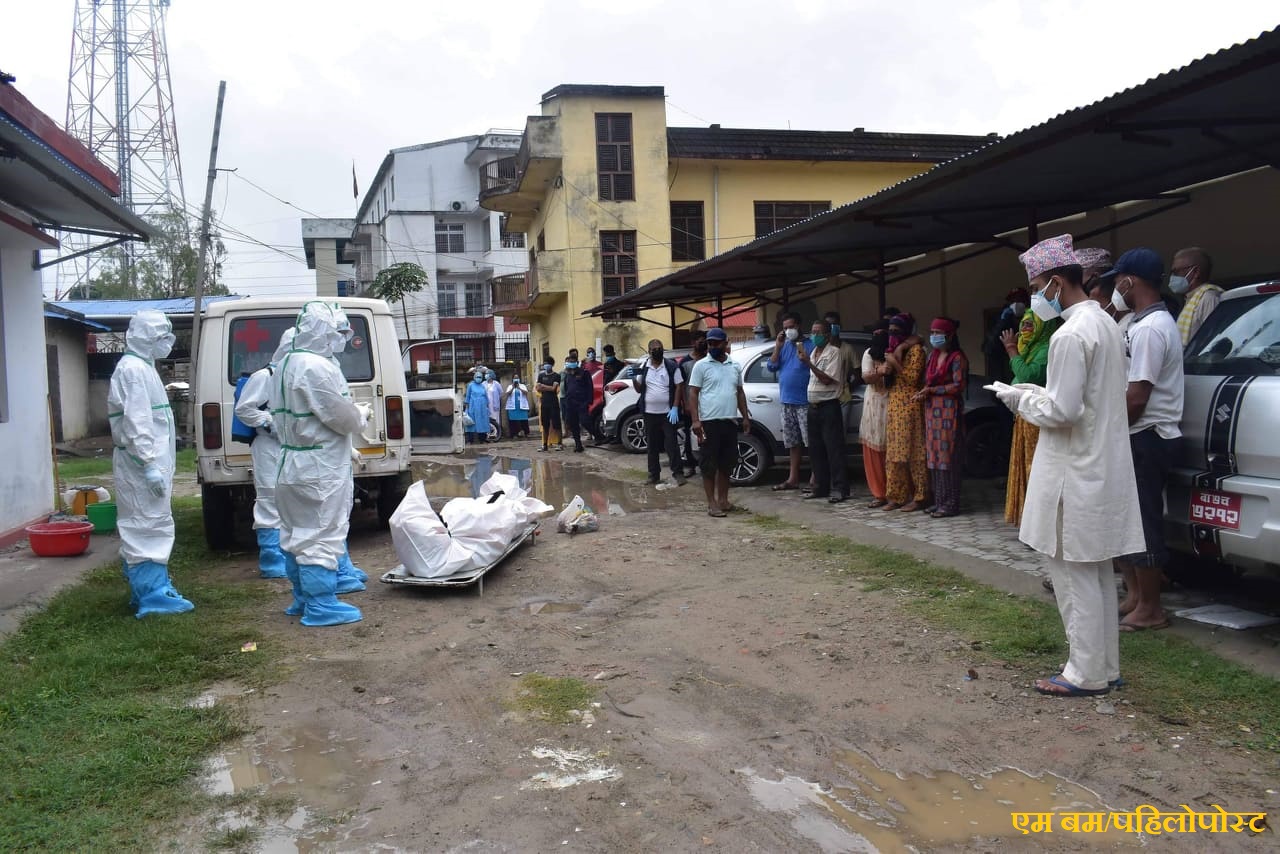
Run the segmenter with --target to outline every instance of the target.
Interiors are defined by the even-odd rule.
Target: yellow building
[[[526,232],[530,269],[523,281],[511,277],[493,282],[494,313],[530,324],[531,355],[562,360],[568,349],[613,344],[622,359],[642,354],[652,337],[674,345],[685,345],[692,314],[684,310],[662,310],[601,318],[581,316],[582,312],[656,278],[833,207],[854,201],[988,142],[986,137],[946,135],[741,129],[668,127],[662,86],[566,85],[556,87],[542,96],[542,115],[528,117],[519,154],[481,167],[480,205],[506,215],[506,232]]]

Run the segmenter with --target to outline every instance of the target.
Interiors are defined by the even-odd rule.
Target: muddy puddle
[[[253,836],[252,850],[265,854],[295,854],[332,849],[368,827],[368,817],[347,814],[345,805],[357,800],[350,795],[354,789],[380,785],[378,765],[364,761],[354,749],[328,732],[306,727],[292,731],[289,746],[277,749],[257,740],[231,748],[207,761],[202,784],[207,793],[225,798],[233,805],[213,817],[203,840],[184,840],[198,845],[224,834],[249,829]],[[401,850],[392,845],[376,843],[361,849],[392,852]]]
[[[879,768],[859,753],[848,751],[839,755],[839,763],[853,782],[848,784],[821,784],[781,772],[773,775],[759,774],[750,768],[740,769],[752,798],[766,811],[792,814],[791,829],[827,853],[923,851],[946,845],[962,845],[972,840],[1019,839],[1025,835],[1013,825],[1012,813],[1054,813],[1054,832],[1063,832],[1059,824],[1062,814],[1108,812],[1109,808],[1089,789],[1047,772],[1037,777],[1011,767],[972,779],[950,772],[899,775]],[[1114,830],[1080,836],[1079,841],[1087,845],[1104,844],[1110,847],[1138,846],[1137,837]]]
[[[599,515],[619,516],[650,510],[660,510],[675,505],[679,494],[694,495],[692,483],[676,490],[659,490],[647,484],[626,483],[611,479],[580,464],[556,456],[527,458],[497,454],[482,454],[454,462],[423,461],[412,464],[414,479],[424,480],[429,498],[447,500],[454,497],[477,497],[480,486],[493,474],[498,472],[514,475],[529,494],[559,509],[579,494],[589,507]]]

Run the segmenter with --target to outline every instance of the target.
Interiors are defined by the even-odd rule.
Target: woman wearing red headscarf
[[[958,323],[950,318],[938,317],[931,322],[929,340],[932,350],[927,361],[924,386],[917,394],[917,399],[924,401],[926,463],[930,474],[935,506],[929,510],[933,518],[950,517],[958,514],[962,462],[964,397],[968,372],[968,361],[959,345],[957,334]]]

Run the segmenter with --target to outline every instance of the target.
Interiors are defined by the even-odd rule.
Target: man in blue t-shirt
[[[768,370],[778,374],[780,400],[782,405],[782,441],[789,453],[789,474],[786,481],[773,487],[774,491],[798,489],[800,482],[800,468],[803,451],[809,444],[808,427],[808,401],[807,390],[810,374],[808,365],[800,360],[799,353],[803,350],[806,354],[812,351],[812,346],[801,332],[799,315],[789,311],[781,317],[782,329],[775,340],[775,347],[766,365]]]

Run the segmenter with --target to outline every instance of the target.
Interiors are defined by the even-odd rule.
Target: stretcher
[[[387,584],[398,584],[419,587],[454,588],[477,584],[479,595],[483,595],[484,576],[500,564],[519,547],[526,542],[534,543],[538,527],[538,522],[531,522],[510,541],[505,550],[492,561],[482,567],[466,570],[449,576],[430,578],[424,578],[410,575],[404,572],[404,566],[400,565],[382,575],[380,581]]]

